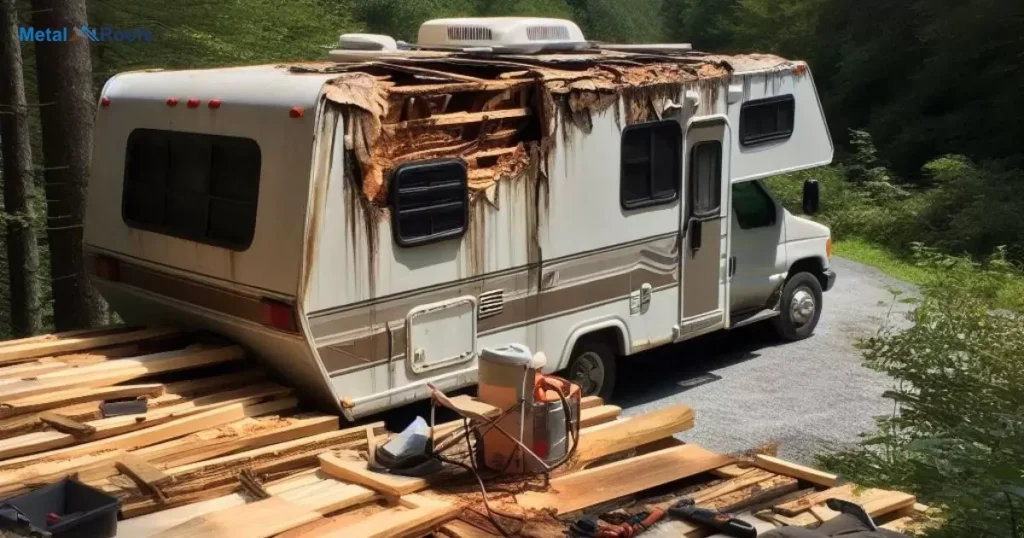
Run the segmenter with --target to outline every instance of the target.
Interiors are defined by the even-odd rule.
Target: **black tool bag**
[[[816,529],[808,529],[796,527],[785,527],[771,531],[760,536],[759,538],[909,538],[907,535],[886,529],[872,530],[855,516],[848,514],[842,514],[824,523]]]

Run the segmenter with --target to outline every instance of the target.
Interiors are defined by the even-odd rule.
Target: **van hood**
[[[830,229],[826,226],[806,218],[795,216],[785,209],[785,219],[786,241],[796,241],[820,238],[828,238],[830,235]]]

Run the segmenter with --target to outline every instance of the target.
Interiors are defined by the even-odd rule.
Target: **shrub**
[[[1024,278],[1000,254],[983,266],[966,258],[951,258],[931,249],[917,248],[917,260],[938,269],[935,280],[924,285],[922,302],[909,316],[914,325],[902,330],[888,325],[862,344],[867,366],[886,373],[895,380],[895,388],[884,395],[895,403],[894,415],[877,419],[877,428],[858,448],[822,457],[821,464],[863,485],[907,489],[943,511],[944,526],[929,532],[929,537],[988,537],[999,538],[1024,536],[1024,389],[1024,322],[1024,301],[999,305],[995,303],[1007,286]]]

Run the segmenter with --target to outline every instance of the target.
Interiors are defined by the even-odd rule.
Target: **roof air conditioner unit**
[[[426,48],[457,49],[489,49],[495,51],[534,52],[544,50],[571,49],[583,48],[588,46],[580,28],[573,22],[561,19],[525,17],[486,17],[484,18],[455,18],[430,20],[421,25],[418,36],[418,46]]]
[[[338,49],[345,50],[364,50],[387,51],[395,51],[399,49],[396,40],[386,35],[351,33],[340,35],[338,43]]]

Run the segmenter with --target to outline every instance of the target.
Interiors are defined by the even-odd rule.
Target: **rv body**
[[[614,358],[768,318],[784,318],[793,338],[809,335],[821,310],[821,291],[831,287],[829,230],[783,209],[758,180],[769,176],[828,164],[832,157],[832,144],[808,66],[770,56],[721,57],[671,50],[508,51],[491,57],[451,50],[335,51],[330,62],[201,70],[132,72],[114,76],[102,90],[86,219],[86,256],[94,284],[125,321],[209,330],[232,338],[320,405],[337,409],[352,419],[427,397],[427,382],[446,390],[475,384],[477,354],[482,347],[516,342],[547,355],[546,371],[565,370],[596,392],[606,393],[614,380]],[[536,19],[471,19],[446,23],[480,29],[447,36],[486,37],[509,25],[536,25]],[[528,35],[566,37],[550,30],[563,20]],[[680,66],[677,77],[663,66]]]

